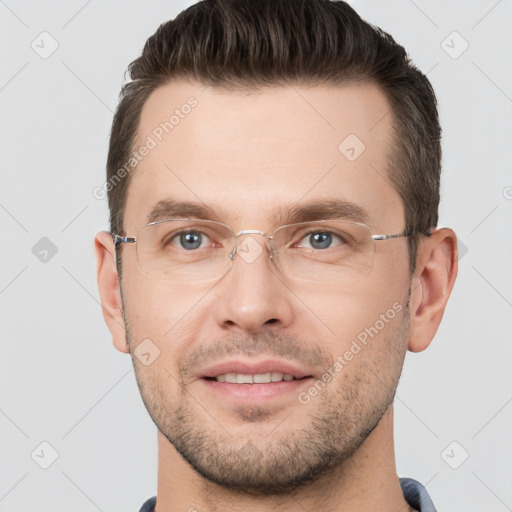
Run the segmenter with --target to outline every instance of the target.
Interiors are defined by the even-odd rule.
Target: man
[[[404,50],[391,37],[366,23],[346,3],[323,0],[206,0],[190,7],[174,20],[161,25],[129,68],[132,81],[124,86],[112,128],[107,167],[111,231],[96,236],[99,287],[104,314],[116,348],[131,355],[143,401],[158,430],[158,496],[147,501],[140,511],[363,511],[435,510],[426,490],[415,480],[397,477],[393,444],[393,400],[406,352],[426,350],[439,325],[457,273],[456,235],[449,229],[437,229],[441,150],[435,95],[426,77],[410,63]]]

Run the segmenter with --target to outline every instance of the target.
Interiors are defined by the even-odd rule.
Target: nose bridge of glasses
[[[232,250],[228,256],[232,260],[233,260],[237,251],[239,244],[240,246],[239,238],[248,235],[255,235],[253,234],[261,235],[269,240],[273,240],[273,235],[269,235],[264,232],[260,230],[252,229],[246,229],[236,233],[234,237],[235,241],[235,246]],[[273,258],[272,249],[272,245],[270,245],[271,254],[270,257]],[[258,251],[259,253],[259,248]]]
[[[241,236],[248,234],[259,234],[263,236],[270,236],[260,230],[252,229],[247,229],[245,230],[240,231],[234,236],[238,239]]]

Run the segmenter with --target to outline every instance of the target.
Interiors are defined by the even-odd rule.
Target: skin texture
[[[237,256],[229,272],[216,281],[175,283],[146,277],[137,264],[135,244],[122,246],[123,281],[120,287],[111,236],[99,232],[95,240],[99,286],[104,315],[116,348],[132,355],[137,380],[145,405],[158,428],[159,460],[157,512],[188,510],[284,511],[309,510],[408,510],[399,485],[394,459],[392,402],[407,350],[415,352],[426,349],[437,329],[457,273],[456,238],[452,230],[442,229],[420,243],[416,272],[409,276],[407,239],[377,241],[372,274],[354,283],[332,285],[311,280],[293,281],[282,275],[265,251],[250,264]],[[343,199],[366,209],[373,234],[401,233],[405,225],[403,204],[387,177],[386,162],[392,146],[389,106],[383,93],[372,84],[271,87],[252,93],[223,90],[178,80],[155,90],[142,110],[138,145],[191,96],[198,105],[140,162],[130,179],[123,228],[132,237],[148,222],[148,213],[156,203],[169,197],[200,202],[219,210],[219,219],[237,232],[246,228],[270,232],[280,224],[275,213],[281,207],[313,200]],[[289,362],[311,377],[293,391],[262,401],[221,396],[200,377],[207,365],[234,359],[250,363],[275,359]],[[305,392],[347,352],[358,335],[381,319],[383,314],[388,321],[307,404],[297,399],[300,391]],[[356,134],[367,147],[355,161],[348,160],[337,148],[348,134]],[[147,367],[133,353],[146,338],[161,352]],[[264,249],[265,239],[252,235]]]

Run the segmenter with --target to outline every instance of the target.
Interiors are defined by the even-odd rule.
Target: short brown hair
[[[405,210],[406,232],[424,232],[437,225],[441,166],[441,135],[435,94],[429,81],[411,62],[405,50],[388,34],[365,21],[345,2],[333,0],[203,0],[183,11],[174,19],[162,24],[146,42],[141,55],[128,66],[130,81],[123,86],[112,126],[107,164],[107,183],[111,183],[134,149],[142,109],[149,95],[158,87],[178,78],[192,79],[208,85],[238,89],[257,88],[274,85],[297,84],[345,83],[353,81],[368,81],[377,84],[385,94],[391,106],[394,146],[387,171],[389,178],[402,198]],[[131,173],[108,190],[111,233],[122,233],[125,204]],[[419,236],[409,238],[410,270],[414,270]]]

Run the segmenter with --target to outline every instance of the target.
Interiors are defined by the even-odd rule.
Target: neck
[[[361,512],[374,509],[383,512],[408,512],[412,510],[404,499],[396,471],[393,434],[393,413],[391,405],[377,426],[351,457],[342,464],[311,484],[285,496],[251,496],[233,492],[207,480],[195,472],[162,434],[158,431],[158,454],[159,452],[157,503],[155,512],[176,512],[180,511],[201,512],[218,512],[228,510],[250,512],[295,512],[299,509],[306,510],[321,510],[325,512]]]

